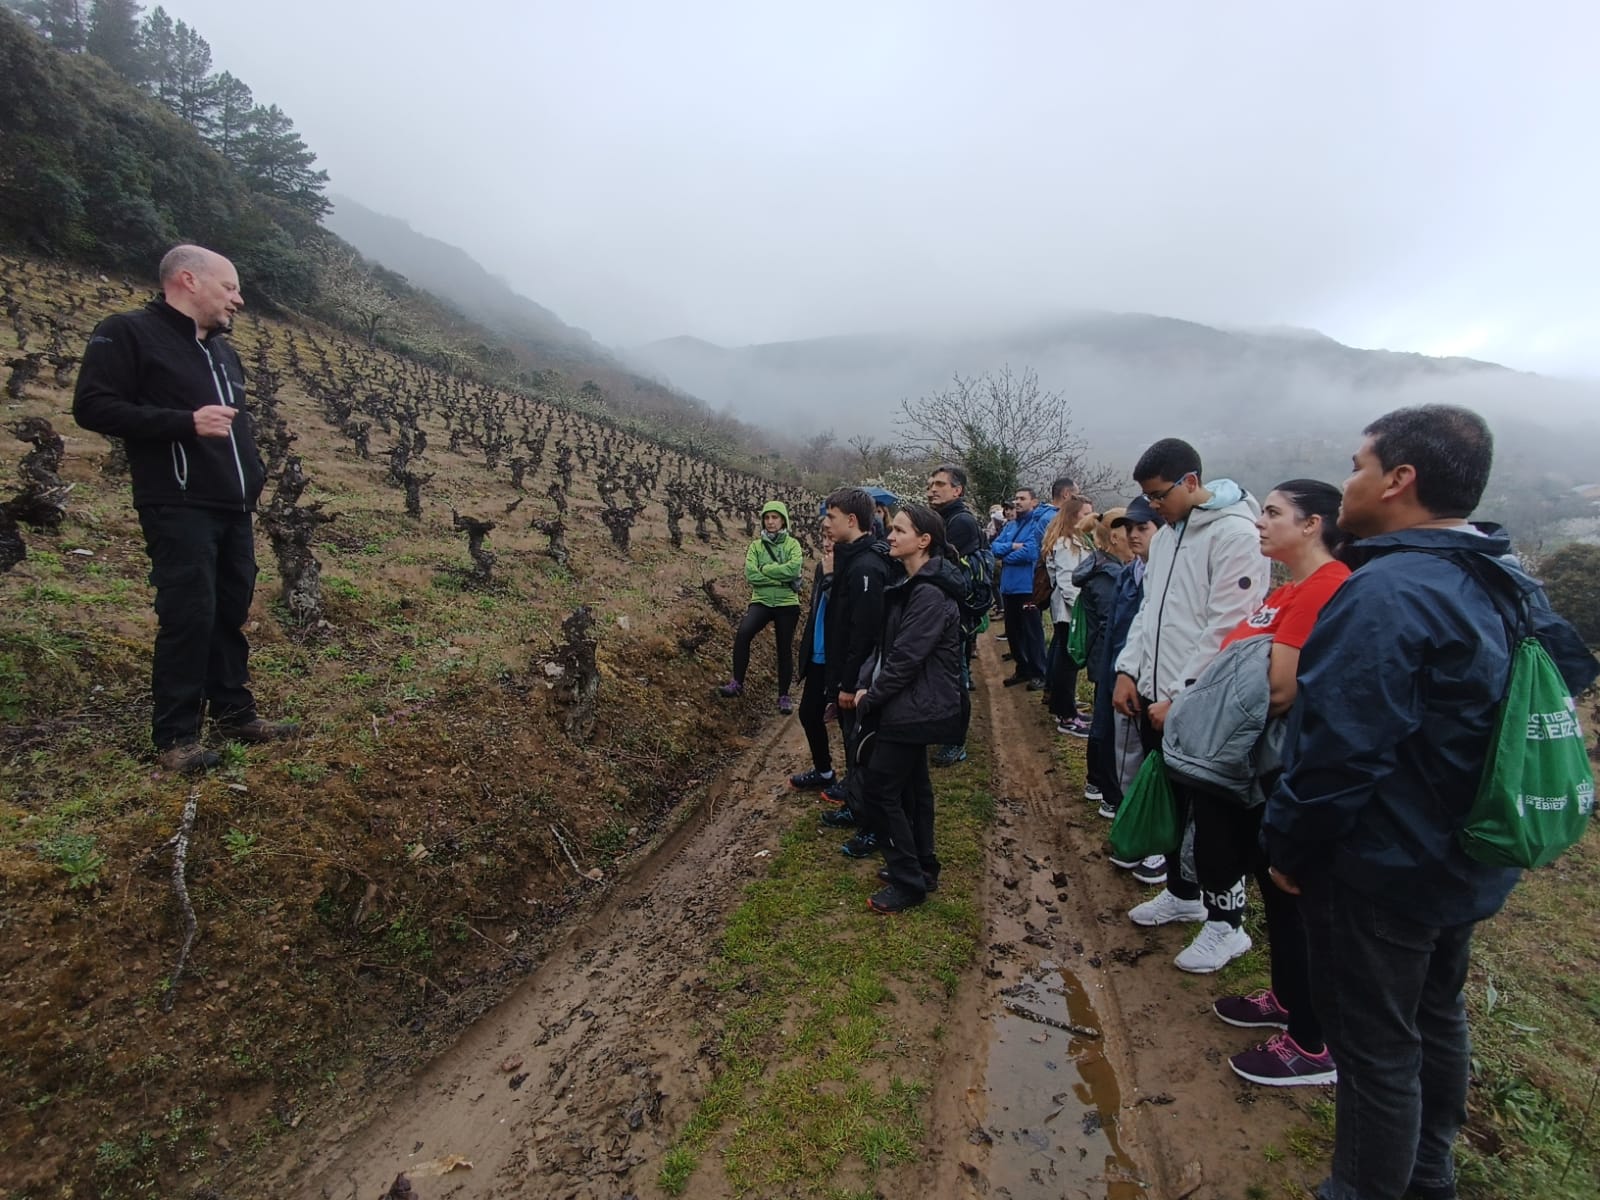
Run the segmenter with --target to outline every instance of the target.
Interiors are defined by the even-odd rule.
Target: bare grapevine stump
[[[452,527],[466,532],[468,539],[468,551],[475,565],[469,576],[470,580],[481,587],[492,582],[492,569],[497,560],[495,555],[483,546],[488,533],[496,527],[495,522],[462,516],[452,510]]]
[[[608,528],[614,545],[626,554],[629,549],[630,531],[638,515],[643,511],[642,507],[627,506],[623,507],[607,507],[600,512],[601,520]]]
[[[336,515],[322,512],[321,501],[300,507],[299,500],[307,484],[299,457],[291,454],[284,462],[272,499],[260,512],[260,524],[267,531],[282,579],[282,597],[293,622],[302,625],[316,625],[324,620],[320,583],[320,563],[311,548],[317,528],[334,520]]]
[[[597,640],[593,634],[594,619],[588,606],[581,606],[561,623],[565,641],[558,647],[555,661],[561,666],[561,676],[556,688],[556,699],[567,708],[565,727],[569,736],[578,741],[587,741],[592,734],[595,725],[600,677],[596,662]]]
[[[405,496],[405,506],[407,515],[415,519],[420,519],[422,507],[421,492],[423,487],[434,478],[434,473],[419,474],[407,468],[401,478]]]
[[[18,468],[23,487],[13,498],[4,504],[12,520],[40,529],[53,530],[59,528],[64,518],[67,497],[73,486],[63,482],[59,475],[65,445],[48,420],[30,416],[11,425],[11,431],[17,439],[34,447],[22,460]]]
[[[530,522],[530,527],[543,533],[550,539],[546,554],[563,567],[569,566],[570,554],[564,538],[566,528],[562,517],[559,513],[551,519],[535,518]]]

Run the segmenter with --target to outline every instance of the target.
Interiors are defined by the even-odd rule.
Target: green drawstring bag
[[[1119,807],[1109,835],[1112,848],[1120,859],[1130,860],[1168,853],[1178,846],[1182,833],[1178,825],[1176,802],[1165,770],[1161,751],[1155,750],[1146,756],[1127,794]]]
[[[1070,617],[1069,632],[1065,649],[1074,664],[1080,668],[1086,666],[1087,652],[1087,622],[1084,612],[1084,593],[1080,591],[1074,602]]]
[[[1582,837],[1595,805],[1595,783],[1571,693],[1550,656],[1536,638],[1528,636],[1517,642],[1509,685],[1490,744],[1484,772],[1459,840],[1466,853],[1478,861],[1495,866],[1533,868],[1548,864]]]

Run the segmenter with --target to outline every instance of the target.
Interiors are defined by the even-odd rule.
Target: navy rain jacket
[[[1488,742],[1509,679],[1511,646],[1508,628],[1487,588],[1468,572],[1467,562],[1486,575],[1502,570],[1554,636],[1542,640],[1575,695],[1590,684],[1600,667],[1568,627],[1552,614],[1539,585],[1507,560],[1509,540],[1460,529],[1410,529],[1356,542],[1353,563],[1365,560],[1325,606],[1300,656],[1298,700],[1290,716],[1287,768],[1265,809],[1262,838],[1272,865],[1312,891],[1335,881],[1426,925],[1451,926],[1482,920],[1499,910],[1519,876],[1518,870],[1488,866],[1467,856],[1456,839],[1480,783]]]

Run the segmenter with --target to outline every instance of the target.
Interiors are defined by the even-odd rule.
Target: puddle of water
[[[1095,1200],[1141,1200],[1147,1194],[1134,1162],[1121,1146],[1118,1124],[1121,1111],[1120,1087],[1099,1036],[1100,1023],[1086,991],[1075,977],[1047,962],[1002,993],[1006,1009],[996,1015],[987,1068],[987,1130],[996,1142],[989,1157],[988,1181],[995,1193],[1017,1200],[1059,1200],[1062,1196]]]

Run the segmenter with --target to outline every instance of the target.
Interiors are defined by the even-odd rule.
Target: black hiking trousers
[[[748,608],[736,631],[733,653],[733,678],[743,686],[749,663],[751,641],[768,623],[775,623],[776,629],[778,676],[778,695],[788,695],[792,681],[793,658],[792,645],[802,611],[799,604],[773,607],[753,602]]]
[[[828,703],[836,700],[836,695],[828,696],[825,684],[825,663],[810,662],[805,665],[803,680],[803,692],[798,708],[798,718],[806,737],[814,769],[826,775],[832,771],[831,748],[824,714]]]
[[[912,895],[924,897],[930,882],[936,883],[942,866],[934,851],[934,795],[930,776],[927,745],[880,741],[874,745],[867,763],[854,773],[862,776],[861,796],[863,828],[876,832],[891,882]]]
[[[242,628],[248,617],[257,574],[251,514],[183,505],[153,505],[137,510],[150,560],[158,626],[152,662],[152,739],[158,752],[198,740],[207,704],[213,721],[246,721],[256,716],[254,699],[248,687],[248,643]]]

